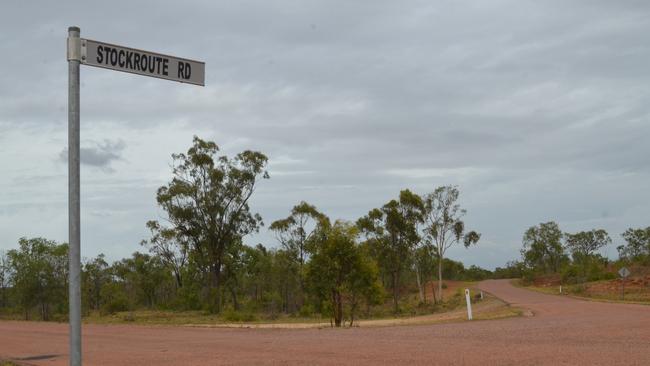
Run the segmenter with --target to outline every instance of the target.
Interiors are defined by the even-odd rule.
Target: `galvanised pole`
[[[80,70],[81,52],[80,31],[79,27],[69,27],[68,32],[68,84],[69,88],[68,103],[68,165],[69,173],[68,192],[69,206],[69,366],[81,366],[81,299],[80,256]]]

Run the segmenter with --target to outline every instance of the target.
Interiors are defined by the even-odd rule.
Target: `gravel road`
[[[83,351],[84,365],[370,365],[650,365],[650,306],[593,302],[542,294],[514,287],[507,280],[490,280],[480,284],[481,288],[516,306],[530,309],[535,316],[432,325],[342,329],[236,329],[122,325],[85,325]],[[30,365],[67,365],[67,324],[35,322],[0,322],[0,358],[11,358]]]

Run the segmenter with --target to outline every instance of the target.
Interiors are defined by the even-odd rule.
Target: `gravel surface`
[[[481,288],[516,306],[530,309],[535,316],[433,325],[387,327],[382,328],[323,329],[237,329],[123,325],[85,325],[83,351],[84,365],[360,365],[601,365],[650,365],[650,306],[593,302],[543,294],[513,287],[506,279],[481,282]],[[15,359],[30,365],[67,365],[67,324],[31,322],[0,322],[0,357]]]

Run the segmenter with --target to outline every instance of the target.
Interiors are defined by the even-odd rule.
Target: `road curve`
[[[650,365],[650,306],[592,302],[537,293],[514,287],[505,279],[481,282],[480,287],[514,305],[530,309],[535,316],[494,320],[432,325],[373,328],[292,330],[288,329],[236,329],[117,325],[85,325],[83,351],[85,365],[294,365],[573,365]],[[67,365],[67,324],[28,322],[0,322],[0,357],[22,359],[29,365]]]

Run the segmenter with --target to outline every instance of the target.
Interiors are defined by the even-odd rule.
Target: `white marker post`
[[[465,294],[467,306],[468,320],[472,320],[473,319],[472,314],[471,302],[470,297],[470,293],[469,289],[465,289]]]
[[[179,82],[203,86],[205,85],[205,63],[197,61],[80,38],[80,29],[76,27],[68,27],[67,56],[69,73],[68,92],[68,124],[69,214],[69,366],[82,366],[81,304],[80,221],[80,65],[87,65]]]

